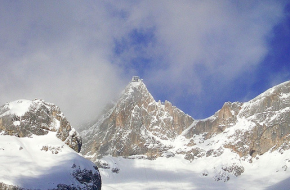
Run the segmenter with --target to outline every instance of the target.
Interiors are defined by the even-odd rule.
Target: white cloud
[[[171,96],[178,96],[186,90],[188,94],[197,94],[203,92],[205,80],[209,81],[208,85],[217,84],[223,86],[252,69],[263,59],[268,50],[266,42],[273,26],[278,23],[282,16],[282,5],[277,1],[255,2],[249,1],[241,3],[230,1],[111,1],[104,2],[84,1],[14,2],[6,1],[0,4],[0,65],[0,92],[1,90],[0,102],[4,103],[19,98],[41,98],[59,105],[71,121],[75,124],[82,120],[97,114],[106,102],[115,97],[130,79],[132,73],[138,74],[138,70],[131,61],[139,57],[150,59],[150,67],[144,67],[144,77],[147,83],[166,86],[165,91],[169,92]],[[132,34],[134,30],[144,35],[151,34],[145,42],[132,41]],[[119,55],[115,53],[116,41],[126,46]]]
[[[183,4],[175,2],[171,4],[165,4],[164,12],[156,13],[159,19],[158,24],[157,34],[162,46],[167,48],[165,53],[167,58],[168,68],[164,71],[156,71],[156,78],[162,78],[170,82],[170,85],[174,84],[179,85],[186,83],[190,87],[192,92],[195,93],[202,91],[202,81],[207,77],[214,79],[219,79],[224,84],[242,75],[253,68],[260,63],[268,51],[266,42],[273,26],[277,24],[282,15],[282,6],[271,2],[250,3],[252,5],[237,4],[230,1],[191,1]],[[188,79],[191,79],[191,83]]]
[[[111,31],[115,22],[114,18],[107,14],[103,4],[90,7],[90,4],[81,4],[55,1],[52,3],[36,2],[36,4],[31,2],[20,5],[13,3],[1,6],[3,11],[1,16],[5,16],[7,20],[2,20],[0,36],[1,40],[6,42],[1,45],[1,73],[0,78],[1,82],[0,89],[2,93],[0,100],[2,104],[6,102],[21,98],[25,98],[29,99],[40,98],[57,104],[64,112],[72,123],[76,124],[80,122],[96,116],[106,103],[116,97],[127,81],[122,70],[117,66],[112,64],[108,61],[113,44],[113,40],[115,31]]]
[[[234,79],[251,69],[260,63],[268,51],[266,42],[273,27],[279,22],[283,15],[283,7],[281,3],[273,1],[259,2],[246,1],[242,3],[230,1],[150,1],[143,1],[127,11],[130,12],[128,22],[137,28],[155,28],[155,35],[156,41],[154,45],[149,47],[154,49],[157,54],[162,55],[167,67],[165,70],[158,70],[152,74],[154,79],[165,80],[175,85],[187,83],[195,92],[194,87],[199,86],[196,93],[202,89],[201,82],[203,79],[199,72],[205,72],[205,77],[214,75],[224,78],[223,82]],[[201,66],[204,70],[202,71],[198,70]],[[190,83],[188,79],[195,82]]]

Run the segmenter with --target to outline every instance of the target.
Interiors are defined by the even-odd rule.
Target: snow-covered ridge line
[[[14,102],[6,103],[3,107],[3,109],[8,110],[0,115],[1,116],[3,116],[9,114],[13,114],[17,116],[23,116],[28,110],[32,103],[32,101],[23,99],[19,99],[21,100],[12,101]]]
[[[80,136],[71,126],[64,115],[61,111],[59,107],[51,103],[36,99],[34,101],[21,99],[6,104],[0,107],[0,134],[19,136],[17,137],[28,137],[34,134],[37,135],[44,135],[51,131],[57,132],[57,137],[66,142],[70,147],[79,152],[81,145],[82,141]]]
[[[75,129],[71,127],[70,123],[66,119],[64,115],[56,105],[37,99],[32,101],[23,99],[8,103],[0,107],[0,166],[1,170],[0,175],[0,188],[9,189],[17,188],[22,190],[31,189],[39,189],[43,190],[50,189],[92,189],[101,190],[101,179],[97,168],[94,163],[82,157],[78,152],[80,151],[82,142],[81,138]]]
[[[187,116],[180,110],[167,101],[163,103],[160,101],[156,102],[147,89],[142,80],[135,83],[133,81],[128,85],[112,110],[106,114],[107,115],[86,130],[90,131],[94,131],[94,135],[87,137],[86,148],[82,153],[95,162],[99,162],[101,157],[112,156],[117,158],[109,158],[115,161],[121,156],[126,158],[147,159],[168,159],[181,158],[186,160],[190,163],[204,165],[207,171],[200,171],[194,170],[194,172],[201,172],[200,175],[205,176],[210,176],[217,181],[225,181],[245,174],[249,168],[247,164],[258,163],[258,159],[267,160],[264,155],[268,156],[273,153],[279,157],[279,153],[289,152],[290,146],[290,82],[285,82],[270,89],[251,100],[243,103],[239,102],[227,102],[212,116],[208,118],[200,120],[188,120]],[[109,166],[104,166],[104,175],[111,175],[105,168]],[[210,166],[206,166],[206,162],[211,162]],[[120,169],[119,173],[122,173],[122,167]]]
[[[269,96],[273,94],[280,93],[289,93],[289,91],[290,81],[285,81],[287,82],[284,82],[275,86],[274,86],[271,88],[267,90],[251,100],[248,102],[253,102],[264,97]]]
[[[270,89],[246,103],[234,102],[235,103],[228,102],[211,117],[201,120],[195,120],[185,127],[178,131],[174,126],[182,121],[176,120],[176,116],[171,115],[177,113],[181,114],[185,113],[170,104],[167,100],[162,105],[161,101],[156,102],[141,79],[133,80],[127,85],[115,107],[111,109],[109,113],[90,128],[83,134],[94,131],[94,138],[104,135],[100,140],[102,144],[104,137],[112,134],[108,131],[105,133],[100,132],[100,126],[108,120],[115,118],[114,123],[110,124],[110,130],[113,125],[122,126],[122,127],[115,130],[114,138],[123,139],[130,138],[130,133],[139,125],[138,122],[145,123],[140,125],[140,131],[143,136],[144,142],[149,147],[155,147],[156,141],[161,145],[170,144],[181,135],[185,136],[190,139],[193,134],[204,134],[206,139],[213,137],[220,133],[227,133],[230,131],[241,130],[240,127],[234,127],[236,126],[240,126],[240,120],[251,124],[248,126],[244,126],[242,130],[245,132],[253,129],[252,123],[262,125],[266,123],[259,122],[254,115],[257,111],[255,110],[263,110],[264,108],[261,104],[263,103],[265,98],[278,91],[284,91],[279,95],[286,103],[289,96],[289,82],[285,82]],[[152,118],[148,126],[148,121],[142,121],[145,113],[150,115]],[[169,128],[165,121],[169,121],[173,122],[173,126]],[[284,112],[275,112],[281,114],[287,113],[288,109],[283,108]],[[132,126],[130,130],[122,130],[128,126]],[[272,114],[271,121],[275,121],[275,115]],[[252,120],[250,121],[243,120],[245,117]],[[124,132],[125,137],[119,136]],[[264,113],[263,111],[259,111],[260,115]],[[131,115],[125,120],[126,115]],[[121,117],[116,117],[119,113]],[[168,143],[163,143],[169,139]],[[115,146],[114,150],[119,150]],[[228,133],[233,135],[233,132]],[[255,107],[260,106],[258,109]],[[171,133],[170,130],[174,130]],[[149,142],[154,144],[147,143]]]
[[[96,155],[95,152],[100,150],[102,155],[109,155],[107,154],[128,156],[138,154],[148,154],[148,159],[163,153],[158,149],[168,149],[171,141],[193,122],[193,119],[188,115],[174,106],[169,101],[165,101],[162,105],[160,101],[156,102],[141,79],[137,79],[130,82],[122,93],[119,99],[111,110],[109,111],[95,123],[81,133],[85,141],[82,153],[94,160],[97,158],[92,158],[92,155]],[[134,139],[132,143],[132,138]]]

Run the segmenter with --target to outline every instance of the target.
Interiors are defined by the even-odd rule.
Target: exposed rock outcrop
[[[126,88],[117,102],[103,115],[93,124],[88,126],[81,134],[84,140],[84,148],[81,153],[96,163],[102,163],[100,157],[107,155],[142,159],[146,158],[153,159],[157,157],[163,157],[170,158],[178,155],[192,162],[202,159],[208,159],[217,160],[217,165],[215,165],[209,170],[214,170],[214,179],[218,181],[227,181],[232,177],[236,177],[242,174],[246,170],[242,162],[253,162],[266,153],[278,152],[282,154],[290,148],[290,81],[281,84],[273,87],[250,101],[242,103],[238,102],[227,102],[211,117],[201,120],[195,120],[191,117],[187,115],[167,101],[164,103],[156,102],[142,81],[138,79],[131,82]],[[231,155],[230,163],[223,163],[219,158],[224,158]],[[101,166],[106,170],[111,166]],[[203,175],[209,175],[206,171]]]
[[[290,82],[285,82],[270,89],[246,103],[240,103],[236,102],[232,103],[228,102],[212,117],[196,122],[184,133],[185,137],[189,139],[196,135],[202,135],[204,140],[211,139],[212,137],[222,133],[226,135],[230,142],[225,141],[223,145],[224,148],[229,148],[239,154],[240,157],[262,155],[269,150],[273,151],[279,149],[285,150],[290,148]],[[228,134],[228,131],[232,128],[234,132],[233,134]]]
[[[208,139],[212,137],[212,135],[221,133],[222,132],[227,128],[232,126],[236,123],[237,119],[237,115],[241,109],[242,103],[236,102],[232,103],[227,101],[219,111],[215,113],[215,115],[207,119],[201,120],[194,124],[187,132],[185,136],[188,138],[192,137],[194,135],[205,134],[206,139]]]
[[[26,100],[19,100],[12,102],[6,104],[0,107],[0,133],[6,135],[11,135],[19,137],[28,137],[32,135],[44,135],[51,131],[57,132],[57,137],[63,141],[73,149],[78,152],[80,152],[82,142],[81,138],[77,132],[71,126],[64,115],[56,105],[39,100],[36,99],[32,101]]]
[[[157,102],[154,99],[147,89],[142,80],[138,79],[139,80],[132,81],[126,88],[118,101],[108,113],[102,116],[98,122],[81,133],[85,142],[81,153],[89,157],[90,155],[92,160],[104,155],[123,156],[137,155],[139,154],[146,155],[150,158],[154,158],[160,156],[165,151],[172,147],[161,142],[164,141],[173,141],[185,129],[192,124],[193,120],[194,119],[180,110],[167,101],[165,103]]]
[[[280,148],[285,149],[289,149],[290,131],[290,82],[285,82],[270,89],[248,102],[243,105],[242,108],[238,114],[238,118],[244,118],[251,122],[253,127],[249,130],[239,134],[243,139],[237,144],[233,145],[233,149],[243,156],[250,154],[252,156],[261,155],[270,150],[276,150]],[[240,147],[249,147],[246,149]]]
[[[232,164],[216,166],[216,180],[221,180],[225,181],[229,180],[229,176],[239,176],[244,172],[244,168],[241,164],[241,160],[246,160],[251,162],[267,152],[278,151],[282,154],[286,150],[290,149],[290,82],[285,82],[270,89],[253,99],[245,103],[235,102],[227,102],[211,117],[201,120],[195,120],[191,117],[187,115],[167,101],[164,103],[156,102],[142,81],[138,79],[137,81],[132,81],[126,88],[117,102],[94,124],[89,126],[81,134],[84,140],[84,147],[81,153],[96,163],[98,163],[103,155],[120,156],[131,158],[146,158],[153,159],[161,156],[169,158],[178,155],[182,155],[186,159],[191,161],[208,157],[219,157],[230,152],[235,156]]]
[[[77,132],[72,127],[58,107],[53,104],[38,100],[31,101],[27,100],[18,100],[6,104],[0,108],[0,158],[1,162],[0,183],[0,189],[14,190],[55,189],[65,189],[69,190],[88,189],[101,190],[101,177],[96,165],[78,154],[81,148],[82,143],[81,138]]]

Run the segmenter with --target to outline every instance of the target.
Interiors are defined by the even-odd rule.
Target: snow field
[[[282,189],[289,189],[290,182],[287,182],[288,177],[290,180],[290,161],[290,150],[286,151],[282,154],[276,151],[271,153],[267,152],[264,156],[260,156],[258,159],[254,158],[251,164],[248,160],[239,160],[237,155],[229,150],[225,150],[223,154],[219,157],[212,157],[212,156],[196,159],[191,162],[187,161],[180,154],[170,158],[160,157],[155,160],[137,159],[127,159],[120,157],[114,157],[108,156],[101,159],[110,165],[111,169],[105,169],[99,168],[102,177],[103,185],[103,190],[124,190],[128,189],[133,190],[159,190],[163,189],[174,190],[178,189],[183,190],[200,190],[204,189],[221,190],[267,190]],[[243,166],[246,171],[237,177],[231,174],[229,175],[230,180],[225,182],[221,180],[215,182],[214,177],[222,172],[221,166],[229,166],[232,164],[237,164]],[[120,168],[119,173],[112,173],[111,168]]]
[[[13,185],[17,185],[21,187],[35,189],[40,189],[55,188],[57,184],[77,184],[82,185],[70,174],[74,171],[72,167],[74,164],[84,170],[84,168],[93,170],[94,164],[80,156],[59,139],[56,136],[56,132],[50,132],[46,135],[40,136],[33,135],[31,138],[26,137],[24,138],[19,138],[12,136],[0,135],[0,181],[6,184]]]
[[[32,103],[33,102],[29,100],[19,99],[21,100],[17,100],[9,103],[4,106],[5,107],[8,109],[9,109],[9,111],[4,113],[5,115],[8,114],[14,114],[20,117],[24,115],[28,110]]]

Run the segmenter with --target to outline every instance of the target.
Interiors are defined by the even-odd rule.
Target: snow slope
[[[84,170],[90,170],[98,174],[98,171],[94,168],[94,164],[88,160],[86,160],[69,147],[62,141],[56,137],[56,132],[50,132],[46,135],[40,136],[33,135],[30,139],[29,137],[19,138],[14,136],[0,135],[0,166],[1,170],[0,175],[0,182],[25,188],[34,189],[50,189],[55,188],[59,184],[73,185],[75,187],[81,187],[85,189],[86,185],[77,180],[73,174],[75,173],[77,169]]]
[[[156,102],[147,90],[142,82],[132,82],[125,90],[115,107],[117,111],[110,111],[95,124],[82,133],[87,151],[82,154],[100,166],[100,171],[103,178],[104,189],[242,189],[262,189],[266,190],[275,189],[290,189],[289,174],[290,158],[290,80],[270,89],[248,102],[243,103],[237,102],[228,102],[212,116],[203,120],[195,120],[189,127],[173,127],[183,121],[169,114],[173,112],[168,103],[162,104]],[[127,154],[122,153],[135,143],[145,151],[136,152],[132,151]],[[128,133],[134,129],[139,136],[135,135],[129,136]],[[111,150],[118,149],[118,154],[113,154]],[[102,154],[103,147],[109,150]],[[161,122],[155,122],[158,117]],[[152,151],[154,155],[150,157]],[[106,142],[115,142],[110,144]],[[119,147],[114,145],[123,145]],[[120,155],[125,157],[116,157]],[[154,118],[149,120],[146,118]],[[171,129],[172,133],[168,133]]]
[[[22,100],[17,100],[9,103],[4,106],[9,109],[9,112],[5,114],[14,114],[18,116],[23,116],[29,109],[29,108],[33,102],[29,100],[21,99]]]
[[[72,184],[76,187],[86,187],[85,184],[80,183],[73,175],[76,169],[76,168],[85,169],[97,172],[94,167],[93,163],[85,159],[70,148],[62,141],[56,137],[56,132],[49,132],[49,135],[39,136],[34,135],[30,138],[27,137],[21,138],[5,135],[0,135],[0,166],[1,170],[0,175],[0,181],[6,184],[18,186],[31,189],[49,189],[56,188],[57,184],[66,184],[70,185]]]
[[[215,157],[210,157],[189,161],[180,156],[171,157],[171,158],[160,157],[155,160],[139,159],[127,159],[120,157],[114,157],[108,156],[103,158],[101,162],[109,164],[110,169],[99,168],[103,182],[103,190],[151,190],[161,190],[165,189],[170,190],[204,190],[204,189],[219,190],[289,190],[290,184],[290,173],[289,169],[290,163],[290,151],[288,150],[282,154],[278,152],[266,153],[266,155],[250,163],[242,160],[238,163],[244,166],[245,172],[241,175],[237,177],[229,173],[216,166],[221,166],[226,167],[237,160],[232,159],[236,157],[235,153],[229,152],[224,152],[219,158]],[[118,173],[112,172],[112,168],[120,168]],[[230,177],[230,180],[225,182],[222,177]],[[222,179],[217,181],[217,175]]]
[[[59,107],[51,103],[46,102],[42,100],[36,99],[32,101],[28,100],[21,99],[6,104],[0,107],[0,134],[7,135],[11,135],[21,137],[28,137],[32,135],[45,135],[49,131],[57,131],[57,137],[63,141],[72,148],[79,153],[82,143],[81,138],[77,132],[71,126],[64,115],[61,111]]]
[[[19,100],[8,103],[0,107],[0,189],[11,189],[10,185],[16,187],[28,189],[71,189],[75,188],[80,189],[94,189],[99,190],[101,187],[101,181],[99,172],[95,164],[78,154],[81,148],[81,139],[79,135],[66,119],[64,115],[56,105],[40,100],[36,99],[32,101],[28,100]]]

